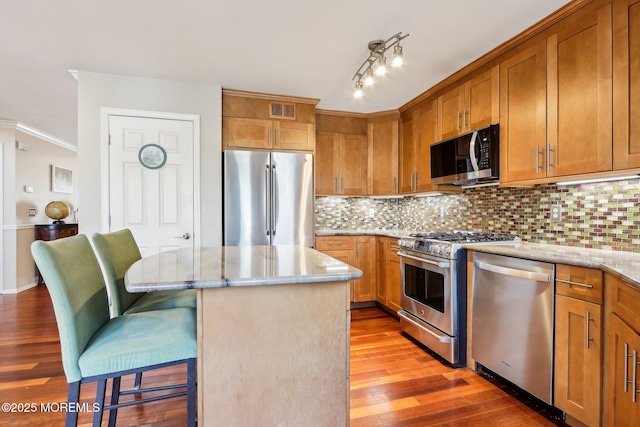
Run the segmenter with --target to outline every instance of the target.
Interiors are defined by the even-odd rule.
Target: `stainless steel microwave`
[[[454,138],[431,145],[431,180],[433,184],[473,185],[499,181],[499,124],[494,124],[459,136]]]

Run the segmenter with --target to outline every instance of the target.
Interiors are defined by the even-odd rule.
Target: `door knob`
[[[175,236],[175,238],[186,239],[184,240],[189,240],[191,237],[190,233],[185,233],[181,236]]]

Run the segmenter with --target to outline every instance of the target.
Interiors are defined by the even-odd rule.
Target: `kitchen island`
[[[198,289],[198,425],[203,426],[249,426],[264,425],[347,426],[349,418],[349,345],[350,323],[349,280],[361,277],[361,271],[314,250],[303,246],[248,246],[244,247],[216,247],[174,250],[144,258],[133,265],[125,275],[125,286],[131,293],[175,289]]]

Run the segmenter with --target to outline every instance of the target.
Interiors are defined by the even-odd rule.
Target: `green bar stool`
[[[79,401],[81,384],[97,381],[96,403],[100,409],[94,414],[93,426],[101,425],[103,410],[109,410],[109,426],[115,426],[118,408],[153,401],[187,395],[187,426],[196,426],[196,361],[197,351],[195,310],[191,308],[180,308],[133,313],[111,318],[104,278],[97,259],[86,236],[77,235],[72,237],[49,242],[35,241],[31,247],[32,254],[49,290],[59,331],[63,366],[68,385],[68,402],[76,405]],[[124,391],[120,390],[120,378],[125,375],[134,374],[177,364],[187,364],[187,383],[162,387]],[[161,390],[172,390],[170,394],[145,398],[123,403],[118,402],[121,395],[156,392]],[[66,416],[66,426],[77,426],[78,412],[69,411]],[[105,406],[106,382],[112,378],[112,395],[110,404]]]
[[[137,244],[130,230],[124,229],[115,232],[103,234],[97,233],[92,234],[92,242],[105,276],[110,307],[110,313],[112,317],[139,312],[169,309],[180,307],[196,309],[197,297],[196,290],[171,290],[142,293],[131,293],[126,290],[124,283],[124,276],[129,267],[135,262],[142,258]],[[140,388],[143,374],[137,374],[135,380],[135,388]]]

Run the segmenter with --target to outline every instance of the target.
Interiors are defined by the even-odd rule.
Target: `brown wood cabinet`
[[[355,246],[355,266],[363,271],[363,277],[353,281],[353,291],[352,302],[364,302],[376,300],[376,236],[354,236]]]
[[[613,170],[619,170],[640,167],[640,120],[638,120],[638,111],[640,111],[640,0],[614,0],[613,5],[613,59],[614,63],[613,76],[613,100],[615,107],[615,113],[613,119]]]
[[[78,224],[37,224],[35,227],[35,240],[51,241],[76,235],[78,234]],[[36,270],[38,278],[37,285],[44,284],[42,277],[36,266]]]
[[[317,132],[316,139],[316,195],[367,195],[368,149],[368,141],[366,136],[362,135],[345,134],[330,132]]]
[[[546,40],[541,42],[507,59],[500,64],[500,166],[501,184],[546,177],[545,149],[546,145]]]
[[[493,123],[497,123],[499,119],[499,67],[495,66],[439,97],[437,109],[439,134],[437,140],[444,140],[458,135]]]
[[[376,195],[389,195],[398,193],[398,120],[389,120],[391,121],[376,122],[368,124],[368,181],[369,194]]]
[[[224,141],[224,148],[238,148],[303,151],[314,151],[315,145],[315,128],[313,124],[290,121],[271,120],[247,118],[223,117]]]
[[[554,405],[587,426],[599,426],[601,417],[602,361],[603,353],[602,324],[603,280],[601,271],[586,268],[564,265],[556,265],[555,345],[554,360]]]
[[[640,369],[637,369],[640,355],[640,290],[607,273],[605,277],[606,287],[606,304],[605,314],[609,321],[605,354],[605,376],[606,380],[605,393],[606,422],[602,424],[609,426],[638,426],[640,422]]]
[[[397,254],[399,247],[395,238],[382,237],[378,237],[377,249],[378,269],[378,277],[376,300],[394,313],[400,310],[401,296],[401,285],[400,258]]]
[[[376,236],[322,236],[316,238],[316,249],[341,261],[360,269],[364,273],[361,278],[350,281],[350,298],[351,302],[362,302],[375,301],[376,295],[376,267],[375,248]]]
[[[387,280],[386,276],[387,272],[387,258],[386,239],[382,237],[377,237],[376,242],[376,256],[377,260],[376,283],[376,301],[383,305],[386,305],[386,284]]]
[[[403,120],[400,147],[400,193],[408,193],[427,192],[436,190],[436,186],[431,183],[430,145],[437,141],[437,101],[433,101],[414,112],[410,117]]]
[[[607,5],[571,25],[565,27],[547,39],[547,123],[546,172],[548,177],[554,177],[605,171],[610,171],[612,167],[612,80],[611,5]]]

